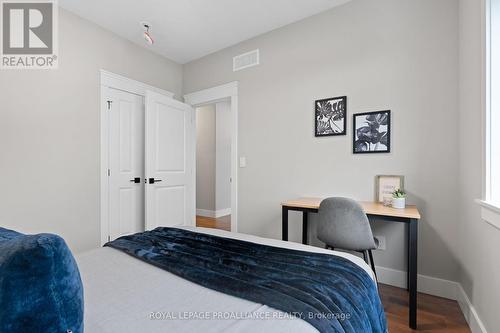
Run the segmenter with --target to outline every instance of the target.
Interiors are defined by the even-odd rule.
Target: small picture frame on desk
[[[398,175],[377,175],[376,178],[375,190],[376,196],[376,201],[384,204],[385,205],[390,205],[392,202],[392,194],[396,189],[404,190],[404,176]]]

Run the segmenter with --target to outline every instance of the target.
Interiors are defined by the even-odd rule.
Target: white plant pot
[[[395,208],[400,209],[404,209],[406,205],[406,198],[393,198],[392,201],[392,207]]]

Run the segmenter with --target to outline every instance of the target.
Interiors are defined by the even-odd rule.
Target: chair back
[[[334,197],[325,199],[321,202],[319,210],[319,220],[317,228],[317,235],[318,239],[330,246],[336,248],[354,251],[363,251],[375,249],[376,247],[369,221],[360,204],[349,198]]]

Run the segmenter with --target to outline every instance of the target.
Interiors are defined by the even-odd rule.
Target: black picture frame
[[[391,153],[391,110],[383,110],[381,111],[377,111],[353,114],[353,154]],[[366,123],[366,125],[360,127],[360,122]],[[379,149],[379,144],[383,145],[383,149]],[[384,127],[381,131],[380,127]]]
[[[324,137],[333,136],[346,135],[347,111],[347,96],[341,96],[337,97],[334,97],[317,100],[314,103],[315,137]],[[336,116],[340,116],[340,120],[330,120],[331,118]],[[320,120],[325,118],[330,117],[328,122]],[[340,101],[340,110],[336,109]],[[324,107],[331,108],[331,110],[325,110]],[[332,128],[332,124],[336,127],[338,128]],[[339,121],[341,126],[339,127]],[[334,107],[334,103],[336,103]]]

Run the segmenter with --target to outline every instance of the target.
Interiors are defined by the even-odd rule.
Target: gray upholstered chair
[[[372,269],[376,277],[375,266],[372,253],[372,250],[377,248],[376,241],[373,236],[369,221],[361,206],[354,200],[347,198],[334,197],[325,199],[321,202],[319,210],[319,222],[317,226],[317,235],[318,239],[325,243],[327,248],[335,249],[335,248],[362,253],[365,261],[369,264],[367,256],[369,256]]]

